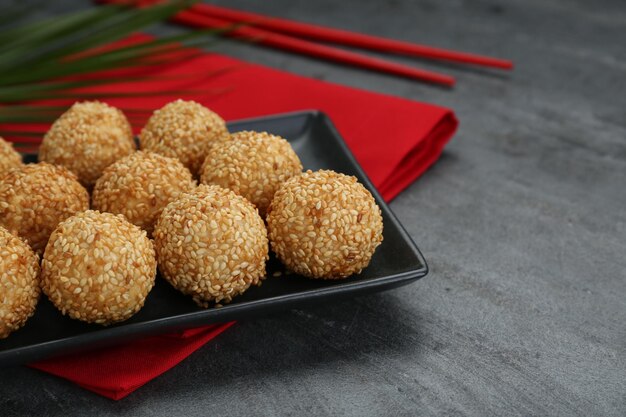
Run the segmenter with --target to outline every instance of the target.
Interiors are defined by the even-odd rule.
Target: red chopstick
[[[455,82],[453,77],[435,72],[419,69],[328,46],[250,26],[241,26],[225,32],[227,36],[244,38],[250,40],[256,41],[262,44],[320,58],[393,74],[428,82],[448,86],[453,86]],[[174,17],[174,21],[193,26],[207,28],[227,28],[241,21],[233,21],[195,12],[193,9],[180,12]]]
[[[508,60],[449,50],[362,34],[310,24],[246,12],[202,3],[193,5],[189,10],[202,15],[240,23],[249,23],[256,27],[301,37],[373,50],[457,63],[477,65],[508,70],[513,69],[513,63]]]

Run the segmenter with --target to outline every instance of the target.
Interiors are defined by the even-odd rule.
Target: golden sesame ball
[[[126,220],[123,216],[90,210],[78,214],[60,223],[51,236],[45,251],[42,262],[42,289],[49,299],[63,314],[82,321],[107,325],[126,320],[140,310],[155,281],[156,273],[156,262],[153,244],[144,231]]]
[[[27,244],[4,228],[0,227],[0,339],[5,338],[12,332],[23,326],[29,317],[33,315],[40,295],[39,274],[40,270],[38,257]]]
[[[309,171],[285,182],[276,193],[268,210],[267,220],[268,232],[272,248],[280,260],[292,271],[311,278],[334,279],[344,278],[361,271],[368,265],[375,250],[381,243],[383,226],[381,212],[370,192],[353,177],[327,170],[322,170],[315,172]]]
[[[265,213],[275,192],[284,181],[302,172],[302,164],[289,143],[284,138],[263,132],[243,131],[231,135],[231,140],[220,142],[211,147],[201,171],[201,182],[205,184],[215,184],[229,189],[251,201],[259,210],[261,216],[265,218]]]
[[[105,169],[104,173],[97,181],[92,194],[92,209],[118,214],[122,214],[132,223],[144,229],[151,235],[155,224],[165,206],[175,199],[183,192],[191,191],[197,185],[189,170],[176,158],[170,158],[154,153],[139,151],[119,160]]]
[[[166,156],[178,158],[194,175],[198,174],[200,168],[206,156],[208,148],[214,141],[224,139],[228,133],[224,120],[218,115],[200,104],[193,101],[185,101],[180,99],[166,105],[162,108],[154,112],[141,132],[140,137],[140,145],[142,149],[155,152]]]
[[[193,192],[184,194],[165,208],[155,227],[154,240],[160,272],[168,282],[184,294],[191,295],[198,305],[205,307],[211,302],[229,302],[234,297],[246,291],[252,284],[258,285],[265,276],[265,263],[268,258],[268,246],[267,233],[262,219],[252,204],[242,197],[229,190],[216,186],[199,185]]]
[[[83,185],[90,188],[100,176],[105,168],[117,160],[131,153],[136,150],[130,123],[122,112],[118,109],[101,102],[94,101],[76,103],[55,121],[51,128],[45,135],[39,150],[39,160],[64,166],[76,174]]]
[[[35,252],[41,255],[52,231],[57,227],[58,223],[75,214],[89,208],[89,195],[85,188],[79,183],[76,176],[65,168],[43,163],[27,164],[21,168],[10,171],[0,178],[0,225],[23,238],[28,242]]]
[[[13,148],[12,144],[6,141],[0,136],[0,177],[4,173],[12,169],[20,167],[23,163],[20,154]]]

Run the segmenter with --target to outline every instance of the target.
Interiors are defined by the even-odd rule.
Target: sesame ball
[[[246,291],[253,284],[258,286],[265,275],[265,264],[268,258],[268,243],[266,230],[262,219],[252,204],[244,198],[229,190],[216,186],[201,185],[192,192],[184,194],[165,208],[155,227],[154,240],[160,272],[168,282],[184,294],[191,295],[196,303],[205,308],[212,302],[230,302],[232,298]]]
[[[368,265],[375,250],[383,240],[382,232],[383,228],[381,212],[370,192],[353,177],[327,170],[321,170],[316,172],[309,171],[285,182],[276,193],[268,210],[267,220],[268,232],[272,248],[280,260],[292,271],[311,278],[332,279],[344,278],[360,272]]]
[[[0,177],[4,173],[12,169],[22,166],[22,159],[19,153],[13,148],[12,144],[6,141],[0,136]]]
[[[39,276],[40,269],[38,257],[27,244],[4,228],[0,227],[0,339],[5,338],[12,332],[23,326],[29,317],[33,315],[40,295]]]
[[[189,170],[176,158],[170,158],[154,153],[139,151],[119,160],[105,169],[103,174],[96,183],[92,196],[92,208],[101,211],[122,214],[132,223],[144,229],[151,235],[155,224],[165,206],[175,199],[183,192],[191,191],[197,185]]]
[[[229,134],[224,120],[218,115],[200,104],[193,101],[185,101],[180,99],[166,105],[162,108],[154,112],[141,132],[140,137],[140,144],[142,149],[155,152],[166,156],[178,158],[194,175],[198,173],[207,153],[209,147],[215,140],[222,140]]]
[[[128,319],[141,309],[148,294],[155,283],[156,263],[154,248],[145,231],[127,221],[123,216],[90,210],[78,214],[60,223],[52,234],[45,251],[42,262],[42,289],[49,299],[63,314],[82,321],[107,325]]]
[[[284,138],[263,132],[243,131],[231,135],[231,140],[220,142],[211,147],[201,171],[201,182],[205,184],[215,184],[232,190],[252,202],[259,210],[261,216],[265,218],[265,213],[275,192],[284,181],[302,172],[302,164],[289,143]]]
[[[88,188],[92,187],[107,166],[136,150],[130,123],[122,112],[118,109],[101,102],[94,101],[76,103],[55,121],[51,128],[45,135],[39,150],[39,160],[66,167],[77,175],[81,183]]]
[[[76,176],[65,168],[43,163],[27,164],[21,168],[10,171],[0,178],[0,225],[23,238],[28,242],[35,252],[41,255],[50,235],[60,222],[73,215],[89,208],[89,195],[85,188],[79,183]]]

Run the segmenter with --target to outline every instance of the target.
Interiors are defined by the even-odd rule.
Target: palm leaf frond
[[[17,6],[5,9],[0,20],[0,124],[11,125],[3,129],[0,125],[0,133],[18,137],[29,143],[41,134],[27,130],[15,130],[15,124],[48,124],[65,110],[64,106],[35,104],[37,100],[74,98],[78,99],[165,94],[198,94],[198,92],[184,89],[165,91],[118,92],[112,91],[101,93],[102,87],[91,92],[90,88],[115,83],[152,81],[160,77],[149,74],[151,67],[172,63],[173,58],[188,59],[197,55],[200,51],[181,46],[208,47],[217,40],[214,35],[233,29],[201,30],[139,42],[115,44],[135,32],[166,20],[178,12],[192,5],[198,0],[171,0],[146,8],[137,8],[121,5],[109,5],[19,24],[11,23],[10,19],[20,17],[25,10]],[[135,110],[132,118],[138,121],[145,120],[146,111]],[[107,72],[120,70],[127,71],[125,75],[111,77]]]

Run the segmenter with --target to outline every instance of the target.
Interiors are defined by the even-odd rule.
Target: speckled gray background
[[[511,58],[518,64],[514,73],[507,77],[433,65],[403,58],[398,61],[447,71],[458,78],[458,87],[449,91],[397,78],[342,67],[266,49],[227,42],[218,47],[236,56],[312,77],[448,106],[456,111],[462,126],[436,165],[390,205],[429,259],[431,275],[411,286],[334,305],[282,313],[240,323],[172,370],[120,402],[107,400],[54,377],[21,366],[0,372],[0,414],[5,415],[276,415],[485,415],[621,416],[626,410],[626,2],[616,1],[553,0],[467,1],[456,0],[320,1],[288,0],[261,2],[234,0],[219,2],[256,11],[390,37]],[[62,0],[48,7],[62,9],[90,5],[84,0]]]

